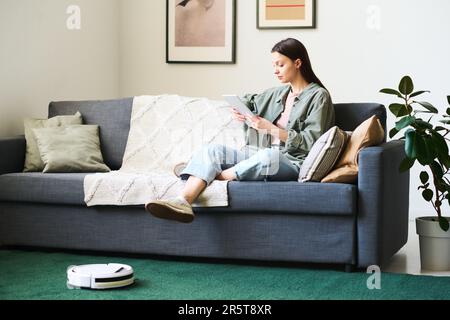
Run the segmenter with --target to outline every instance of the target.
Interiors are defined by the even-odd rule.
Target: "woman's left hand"
[[[264,118],[257,116],[246,116],[247,119],[250,123],[252,128],[258,131],[269,131],[275,129],[276,127],[273,123],[269,121]]]

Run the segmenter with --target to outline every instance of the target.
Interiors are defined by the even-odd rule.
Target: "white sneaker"
[[[164,219],[173,220],[185,223],[189,223],[193,221],[195,216],[193,212],[192,207],[183,197],[172,198],[174,199],[162,200],[155,200],[150,202],[145,205],[146,210],[156,217]]]

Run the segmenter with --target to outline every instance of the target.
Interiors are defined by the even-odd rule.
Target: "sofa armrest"
[[[357,235],[358,267],[365,267],[372,265],[382,266],[407,242],[409,217],[409,192],[410,172],[399,173],[399,166],[405,155],[404,141],[394,140],[375,147],[370,147],[362,150],[359,155],[358,196]]]
[[[13,173],[18,172],[22,172],[24,167],[25,154],[26,148],[26,141],[24,136],[18,136],[11,138],[0,138],[0,174]]]

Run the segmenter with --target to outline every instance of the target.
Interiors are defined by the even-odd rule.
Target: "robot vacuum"
[[[92,264],[68,267],[67,272],[67,287],[70,289],[110,289],[128,286],[134,283],[134,275],[132,267],[123,264],[112,263],[108,264]]]

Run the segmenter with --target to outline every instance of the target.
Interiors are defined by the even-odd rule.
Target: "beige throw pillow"
[[[24,126],[26,142],[26,151],[24,167],[24,172],[29,172],[42,171],[44,167],[44,163],[42,161],[34,134],[33,130],[40,128],[54,127],[72,125],[81,125],[83,122],[82,116],[80,112],[78,112],[74,115],[64,116],[59,116],[53,117],[49,119],[36,119],[28,118],[24,119]]]
[[[43,173],[59,172],[109,172],[110,170],[104,163],[100,147],[99,130],[98,125],[74,125],[72,126],[34,129],[34,132],[42,159],[45,165]]]
[[[348,183],[352,183],[356,182],[358,175],[358,155],[361,150],[366,147],[377,145],[383,142],[385,133],[383,128],[377,116],[373,116],[360,124],[353,132],[345,149],[337,163],[331,172],[327,176],[323,178],[321,182]]]
[[[301,182],[309,182],[307,181],[316,182],[321,181],[332,169],[336,163],[344,148],[347,141],[347,133],[336,126],[335,126],[322,135],[314,144],[301,167],[298,181]]]

